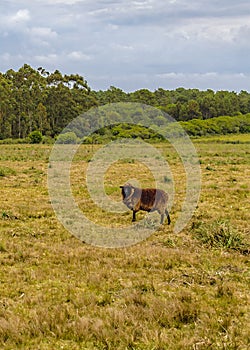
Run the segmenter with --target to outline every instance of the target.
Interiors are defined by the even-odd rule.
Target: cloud
[[[177,86],[181,86],[187,88],[199,88],[205,90],[209,88],[216,90],[227,90],[225,89],[234,90],[238,90],[247,89],[249,84],[250,74],[240,73],[221,73],[217,72],[193,73],[180,73],[170,72],[156,75],[155,78],[163,85],[167,84],[171,87]],[[236,84],[241,87],[239,89],[235,89]]]
[[[0,53],[0,61],[4,71],[6,71],[10,69],[15,69],[18,67],[20,67],[20,62],[24,62],[25,58],[26,59],[22,54],[18,53],[13,54],[9,52],[5,51],[5,52]],[[25,62],[27,62],[26,60]]]
[[[33,27],[30,29],[30,33],[32,36],[50,38],[57,38],[58,36],[57,32],[52,30],[51,28],[47,27]]]
[[[194,73],[180,73],[170,72],[163,74],[149,75],[144,73],[132,74],[128,76],[122,75],[118,75],[112,78],[108,75],[98,76],[90,76],[91,80],[95,82],[92,88],[97,89],[101,87],[107,89],[107,81],[109,81],[111,86],[119,87],[128,92],[137,90],[142,88],[146,88],[152,90],[162,87],[170,90],[178,87],[191,88],[197,88],[201,90],[213,89],[214,90],[230,90],[232,91],[249,90],[249,86],[250,74],[241,73],[227,74],[223,74],[216,72]]]
[[[47,4],[50,5],[50,4],[53,5],[57,4],[66,5],[73,5],[79,3],[84,2],[84,0],[33,0],[32,2],[42,3],[42,2]]]
[[[69,59],[73,61],[79,61],[90,60],[91,58],[90,56],[85,54],[80,51],[73,51],[68,54],[67,55],[68,59]]]
[[[242,28],[250,28],[250,15],[245,17],[245,22],[242,21],[242,18],[209,18],[197,19],[195,22],[190,20],[180,28],[184,35],[187,39],[196,40],[205,40],[209,42],[229,43],[233,43],[239,39],[242,34]],[[175,32],[176,33],[181,31],[177,29],[172,32],[172,36]]]
[[[26,63],[36,66],[40,65],[49,70],[59,69],[64,73],[78,72],[87,78],[91,87],[104,88],[114,85],[129,90],[145,87],[152,89],[162,86],[166,88],[177,85],[194,86],[194,82],[201,87],[220,86],[226,86],[237,89],[245,88],[250,71],[248,59],[250,55],[250,5],[248,0],[209,0],[130,0],[18,0],[1,0],[0,5],[0,37],[1,43],[0,54],[4,59],[0,60],[0,70],[21,66]]]
[[[30,14],[29,10],[25,9],[20,9],[14,14],[8,17],[8,20],[10,24],[14,24],[25,23],[29,21],[30,19]]]
[[[46,64],[50,64],[55,65],[58,60],[58,55],[54,53],[50,53],[52,54],[42,55],[38,55],[34,56],[34,60],[38,65],[42,64],[40,65]]]
[[[19,30],[22,28],[20,27],[25,27],[30,20],[31,19],[30,12],[28,9],[20,9],[15,12],[11,14],[7,14],[1,13],[0,18],[0,30],[5,30],[3,31],[12,30]]]
[[[48,27],[33,27],[27,29],[27,34],[30,38],[31,42],[37,46],[45,46],[49,47],[51,43],[58,39],[58,35],[57,32]]]

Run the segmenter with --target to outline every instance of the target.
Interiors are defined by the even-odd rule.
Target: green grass
[[[217,143],[225,143],[240,144],[245,143],[249,144],[250,142],[249,138],[249,134],[228,134],[226,135],[213,135],[201,137],[194,137],[192,138],[195,143],[199,142],[204,143],[208,142]]]
[[[220,220],[216,220],[218,221],[207,223],[199,223],[198,227],[194,230],[194,236],[204,244],[211,248],[215,247],[216,248],[233,249],[241,251],[248,246],[244,241],[242,236],[236,229],[232,227],[228,221]],[[250,253],[250,248],[249,251]]]
[[[0,167],[0,177],[4,177],[12,175],[15,175],[16,174],[15,170],[12,169],[8,167]]]
[[[60,349],[134,349],[138,350],[187,349],[235,349],[244,350],[250,348],[249,321],[249,287],[249,225],[250,219],[249,196],[249,146],[247,142],[242,143],[202,142],[202,137],[195,145],[200,157],[202,172],[202,190],[198,207],[186,228],[178,234],[173,234],[173,226],[180,212],[185,195],[185,172],[178,156],[168,144],[155,145],[165,156],[171,168],[176,194],[170,214],[173,222],[169,227],[166,223],[146,240],[136,245],[123,249],[103,249],[84,244],[66,231],[56,218],[51,206],[47,188],[47,176],[48,162],[51,146],[43,145],[0,145],[0,169],[5,169],[0,181],[0,349],[37,349],[41,350]],[[75,156],[71,173],[72,188],[76,201],[83,212],[98,223],[119,226],[131,224],[131,213],[109,213],[102,210],[93,202],[88,194],[85,175],[87,167],[93,153],[99,146],[82,145]],[[105,175],[104,184],[107,195],[117,202],[121,200],[119,185],[136,174],[143,187],[150,186],[154,183],[150,170],[137,162],[119,161],[109,167]],[[169,183],[169,176],[162,177],[162,183]]]

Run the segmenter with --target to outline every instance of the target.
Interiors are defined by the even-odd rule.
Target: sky
[[[159,88],[174,89],[179,87],[190,88],[237,91],[245,90],[250,91],[250,0],[138,0],[134,1],[117,0],[0,0],[0,71],[5,72],[11,68],[17,70],[26,63],[35,68],[42,67],[51,72],[57,69],[64,74],[79,74],[84,77],[92,90],[106,90],[112,85],[128,92],[145,88],[153,91]]]

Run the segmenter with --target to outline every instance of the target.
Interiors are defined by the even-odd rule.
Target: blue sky
[[[116,0],[1,0],[0,5],[0,71],[4,72],[11,68],[17,69],[27,62],[34,68],[43,67],[50,72],[59,69],[63,74],[77,73],[84,76],[91,88],[97,90],[115,86],[127,91],[133,91],[142,88],[147,88],[153,91],[158,88],[173,89],[178,87],[221,90],[250,90],[250,0],[244,0],[188,0],[140,0],[134,1]]]

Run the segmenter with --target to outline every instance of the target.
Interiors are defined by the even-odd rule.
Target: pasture
[[[47,175],[51,145],[0,145],[0,349],[7,349],[71,350],[90,349],[144,350],[183,349],[238,349],[245,350],[250,348],[250,262],[249,258],[250,246],[249,230],[250,214],[249,192],[250,166],[250,135],[234,135],[193,140],[199,156],[202,173],[202,188],[198,206],[187,226],[178,234],[173,233],[173,225],[180,212],[185,195],[185,172],[178,156],[170,146],[164,143],[155,145],[163,154],[171,168],[174,180],[175,196],[170,214],[172,222],[168,227],[167,222],[147,239],[133,246],[117,249],[99,248],[83,243],[67,231],[58,220],[51,206],[47,185]],[[82,145],[74,158],[71,171],[72,191],[81,210],[94,221],[114,227],[131,223],[132,212],[120,214],[107,212],[97,207],[88,194],[86,186],[86,170],[93,154],[100,146]],[[117,201],[121,200],[120,187],[132,174],[136,174],[144,187],[153,185],[153,180],[149,170],[144,165],[130,159],[124,159],[111,165],[105,175],[105,188],[107,195]],[[172,181],[165,176],[164,181]],[[143,211],[138,217],[144,217]]]

